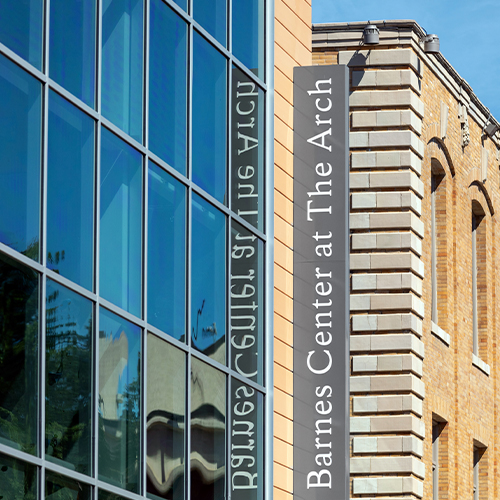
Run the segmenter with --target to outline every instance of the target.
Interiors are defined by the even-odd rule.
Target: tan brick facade
[[[311,65],[311,5],[309,0],[275,0],[275,61],[274,126],[275,130],[274,151],[275,161],[274,170],[275,202],[274,233],[275,237],[274,294],[274,500],[291,500],[293,491],[293,67]]]
[[[438,499],[473,498],[474,448],[477,456],[479,499],[500,498],[498,462],[500,439],[495,432],[500,422],[498,409],[499,389],[497,283],[500,261],[495,251],[498,229],[495,212],[500,208],[499,141],[481,134],[489,113],[442,56],[425,54],[419,41],[424,32],[414,21],[380,23],[380,44],[370,48],[360,45],[364,25],[316,25],[313,30],[313,64],[349,64],[350,71],[351,223],[351,382],[352,418],[351,497],[387,499],[433,498],[432,448],[433,422],[439,427]],[[476,320],[477,348],[473,346],[474,316]],[[475,278],[473,271],[473,238],[475,238]]]

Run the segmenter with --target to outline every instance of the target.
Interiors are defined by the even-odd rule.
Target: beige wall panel
[[[293,176],[293,156],[292,152],[276,141],[274,141],[274,148],[275,164],[289,175],[289,176]]]
[[[293,420],[293,397],[280,390],[276,389],[274,393],[274,399],[275,405],[277,409],[276,412],[280,414],[286,418]]]
[[[274,120],[275,140],[279,142],[290,151],[293,152],[293,130],[290,125],[285,124],[279,117],[275,116]]]
[[[311,42],[310,44],[311,36],[311,26],[306,20],[302,19],[282,0],[277,0],[275,3],[275,18],[284,25],[283,20],[286,20],[286,29],[295,35],[300,43],[302,43],[310,52]]]
[[[293,489],[293,470],[283,466],[275,462],[274,465],[274,485],[278,488],[291,492]]]
[[[293,202],[278,191],[275,190],[274,195],[275,213],[279,215],[285,221],[290,224],[293,224]]]
[[[275,461],[280,464],[286,467],[291,468],[293,467],[293,446],[285,441],[275,438],[274,441],[274,453]]]
[[[276,500],[293,500],[293,494],[289,492],[285,492],[285,491],[275,487],[273,489],[273,499]]]
[[[285,4],[301,19],[307,24],[311,25],[311,3],[306,0],[284,0]],[[312,34],[310,36],[312,39]]]
[[[293,349],[288,345],[275,338],[274,343],[274,357],[275,363],[277,363],[288,369],[293,371]]]
[[[275,439],[274,458],[274,500],[292,500],[293,482],[293,397],[293,349],[293,256],[293,163],[293,67],[311,64],[311,4],[303,0],[277,0],[275,7],[275,43],[274,134],[274,173],[275,181],[274,204],[275,257],[274,304],[274,378],[275,384],[274,403],[275,413],[274,434],[280,439]]]
[[[293,179],[290,175],[275,164],[274,172],[275,180],[275,189],[285,195],[288,199],[293,200]]]
[[[280,290],[286,295],[293,298],[293,275],[278,265],[276,263],[274,267],[274,272],[275,276],[274,283],[275,288]]]
[[[297,64],[292,57],[288,54],[286,52],[282,47],[275,43],[275,68],[279,69],[283,74],[287,76],[292,80],[293,78],[293,69]]]
[[[282,97],[278,94],[275,94],[275,116],[282,120],[286,124],[293,124],[293,107]]]
[[[287,319],[293,321],[293,302],[292,298],[291,298],[275,288],[274,291],[274,297],[275,311],[282,316]]]
[[[274,334],[275,338],[279,339],[283,342],[293,347],[293,324],[289,321],[275,313],[274,316]]]
[[[274,417],[274,436],[288,443],[293,444],[293,424],[292,420],[288,419],[281,415],[275,412]]]
[[[291,371],[284,368],[282,366],[275,363],[274,366],[274,384],[275,388],[279,389],[288,394],[293,394],[293,375]]]
[[[280,46],[297,62],[297,65],[303,66],[308,65],[311,60],[311,51],[307,48],[296,38],[295,34],[293,34],[282,25],[281,22],[275,22],[275,42]]]
[[[293,253],[291,249],[285,246],[279,241],[275,239],[275,263],[279,265],[286,270],[292,273],[293,271]]]
[[[278,215],[274,215],[274,226],[275,238],[288,247],[292,248],[293,244],[293,227],[288,223],[282,219]]]
[[[291,106],[293,103],[293,83],[292,79],[277,68],[275,68],[274,76],[275,80],[275,94],[281,95]]]

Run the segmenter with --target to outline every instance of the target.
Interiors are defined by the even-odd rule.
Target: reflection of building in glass
[[[264,291],[272,291],[272,278],[264,276],[272,267],[272,215],[264,206],[272,207],[272,150],[273,12],[263,0],[34,0],[0,3],[0,389],[0,495],[10,499],[137,500],[141,498],[261,500],[264,486],[263,406],[272,384],[271,369],[265,377],[264,331],[271,331],[271,308],[266,307]],[[247,445],[248,459],[234,452]]]

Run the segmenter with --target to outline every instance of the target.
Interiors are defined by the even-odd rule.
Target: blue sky
[[[467,81],[483,104],[489,109],[496,120],[500,122],[500,0],[412,0],[312,0],[312,23],[362,21],[392,19],[414,19],[429,33],[434,33],[439,36],[441,52],[463,78]]]

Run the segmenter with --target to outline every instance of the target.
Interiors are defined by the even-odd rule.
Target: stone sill
[[[445,331],[432,321],[431,322],[431,332],[449,347],[450,345],[450,335],[445,332]]]
[[[472,354],[472,364],[482,371],[483,372],[488,376],[490,375],[490,366],[479,358],[479,357],[474,354]]]

